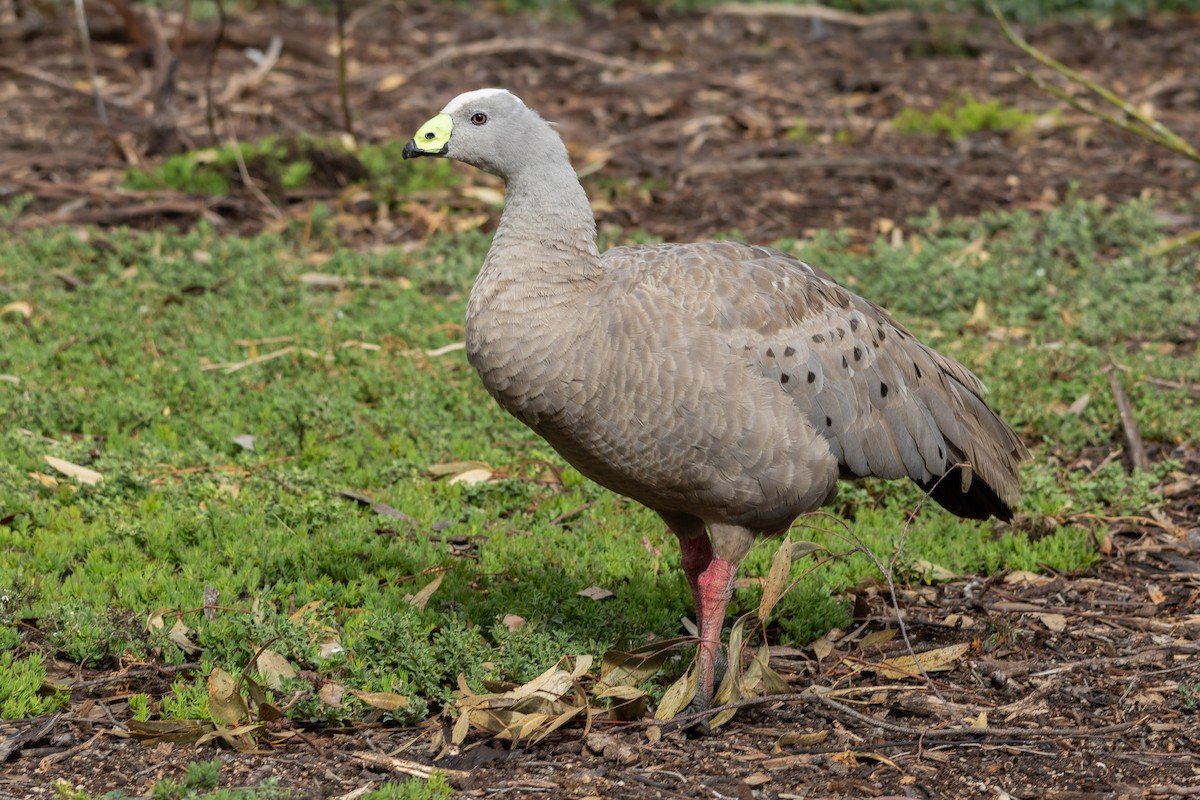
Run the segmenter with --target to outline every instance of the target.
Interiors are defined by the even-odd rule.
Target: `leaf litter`
[[[603,655],[599,682],[568,663],[548,674],[540,688],[515,687],[496,692],[490,701],[509,715],[500,730],[512,737],[494,749],[496,718],[467,691],[452,726],[466,725],[466,733],[439,763],[453,770],[456,760],[477,752],[508,754],[509,742],[515,743],[514,760],[477,761],[473,775],[462,769],[454,773],[462,791],[481,797],[498,789],[517,794],[528,788],[563,796],[661,797],[657,784],[680,790],[713,790],[737,797],[744,787],[766,787],[781,794],[811,789],[818,774],[822,791],[843,796],[909,791],[931,786],[946,797],[965,786],[988,787],[988,791],[1049,797],[1045,789],[1070,785],[1082,793],[1119,793],[1134,786],[1139,796],[1193,795],[1197,777],[1195,705],[1188,706],[1188,688],[1197,686],[1195,642],[1200,635],[1195,572],[1164,569],[1160,556],[1171,553],[1173,540],[1134,521],[1117,525],[1112,561],[1082,576],[1011,576],[979,593],[970,584],[930,564],[931,587],[900,587],[898,599],[921,655],[872,652],[898,645],[890,613],[862,616],[860,630],[831,632],[797,653],[758,644],[754,623],[770,619],[765,601],[754,616],[740,618],[727,696],[763,703],[744,705],[719,736],[720,747],[650,728],[604,722],[604,710],[645,699],[636,687],[616,679],[624,669],[634,684],[652,679],[683,645],[667,646],[661,659]],[[698,176],[669,192],[646,192],[644,201],[608,203],[622,223],[638,219],[650,230],[679,240],[716,229],[741,228],[757,241],[798,233],[805,225],[840,226],[865,207],[872,216],[862,228],[882,214],[897,220],[928,209],[930,198],[920,190],[928,175],[911,176],[893,164],[888,170],[896,192],[879,194],[880,179],[852,209],[838,199],[845,195],[846,177],[833,170],[833,180],[823,183],[813,174],[805,195],[764,212],[761,199],[771,188],[728,175]],[[98,792],[106,789],[115,763],[138,775],[143,768],[182,768],[196,753],[171,741],[191,743],[216,730],[212,722],[170,721],[155,724],[128,720],[129,731],[144,730],[154,748],[130,749],[127,741],[87,738],[91,722],[57,723],[60,736],[82,737],[90,746],[64,761],[78,780]],[[434,755],[432,727],[423,729],[416,745],[412,733],[362,725],[352,734],[326,732],[319,752],[276,752],[273,767],[296,776],[335,774],[348,792],[360,777],[364,744],[388,753],[403,745],[427,759]],[[1037,174],[1012,175],[1012,162],[992,164],[986,152],[978,152],[979,175],[941,183],[935,203],[972,213],[984,198],[1004,197],[1006,202],[1044,203]],[[1092,168],[1064,158],[1070,173],[1088,181],[1111,180],[1102,190],[1113,196],[1134,195],[1146,184],[1103,166],[1128,160],[1169,186],[1171,168],[1122,141],[1119,160],[1094,137],[1086,153],[1072,142],[1070,150],[1094,160]],[[846,108],[851,117],[862,115],[865,104],[893,104],[906,87],[936,80],[936,75],[904,76],[911,64],[902,60],[887,66],[895,81],[875,75],[883,90],[864,87]],[[236,776],[249,776],[262,756],[240,750],[238,736],[266,744],[248,714],[212,738],[235,749],[226,754]],[[398,225],[475,226],[494,216],[494,196],[474,191],[475,214],[422,211]],[[837,35],[802,50],[823,56],[821,61],[794,65],[826,83],[844,79],[844,36]],[[651,147],[612,157],[616,174],[654,174],[672,161]],[[615,116],[621,126],[640,130],[644,114],[667,114],[672,105],[650,95],[643,101],[616,99],[633,105]],[[787,70],[767,82],[748,65],[740,89],[768,99],[796,80]],[[764,26],[761,21],[737,29],[742,36],[773,46],[801,35],[785,24]],[[577,93],[602,77],[565,58],[553,83]],[[1183,53],[1161,45],[1173,33],[1156,23],[1126,41],[1129,49]],[[42,790],[46,777],[29,773],[30,758],[6,764],[6,777],[16,789]],[[917,708],[968,730],[972,747],[956,747],[941,726],[928,730]],[[787,703],[752,693],[751,688],[772,683],[763,668],[769,668],[793,691]],[[456,17],[454,11],[430,11],[450,18],[444,23],[490,27],[502,34],[510,19]],[[65,132],[41,137],[57,152],[88,153],[95,145],[85,138],[63,145]],[[275,75],[291,90],[304,85],[305,73],[322,74],[294,62]],[[77,692],[123,714],[121,695],[79,685]],[[232,717],[240,705],[228,689],[227,674],[208,686]],[[659,699],[658,706],[685,708],[691,671],[684,671],[680,690]],[[287,348],[243,361],[211,366],[233,371],[297,352]],[[409,773],[397,759],[371,761],[372,778]],[[1022,154],[1022,162],[1041,172],[1047,147],[1043,141]],[[725,146],[727,121],[751,117],[719,114],[710,149]],[[672,42],[686,37],[679,21],[668,17],[656,35]],[[340,648],[336,631],[313,630],[329,656]],[[688,144],[673,135],[650,143],[668,153]],[[591,29],[579,28],[579,53],[598,46]],[[171,641],[183,650],[189,631],[178,616],[169,631],[182,637]],[[503,79],[511,76],[503,56],[484,67]],[[955,61],[957,80],[968,82],[973,61]],[[404,67],[403,56],[388,65],[389,90]],[[936,688],[913,675],[939,665]],[[881,606],[879,587],[859,587],[858,594]],[[418,36],[409,58],[419,58],[433,43]],[[975,325],[994,327],[986,306],[977,307]],[[681,90],[669,78],[652,88],[674,97]],[[1109,34],[1081,27],[1076,45]],[[7,324],[32,318],[22,307],[8,310]],[[916,207],[880,208],[902,196],[913,197]],[[1071,741],[1068,753],[1044,741],[1050,734]],[[903,28],[885,32],[898,41],[921,36]],[[719,80],[720,71],[687,66],[689,71]],[[593,717],[593,729],[581,736],[580,715]],[[776,593],[774,558],[771,573],[760,583]],[[336,683],[320,699],[341,703]],[[522,707],[521,690],[544,696]],[[880,44],[867,26],[856,39]],[[555,757],[552,766],[540,766],[548,747]],[[163,628],[172,612],[150,616]],[[964,264],[979,260],[981,253],[963,252]],[[777,179],[792,187],[795,179],[783,170]],[[643,48],[641,19],[637,36],[625,37]],[[73,669],[84,683],[97,673]],[[1077,400],[1068,412],[1084,413],[1086,404]],[[571,714],[556,731],[546,729],[565,714]],[[1194,176],[1184,176],[1184,191],[1194,189]],[[704,52],[703,48],[676,47],[677,53]],[[248,678],[242,686],[248,696],[257,692]],[[356,230],[380,231],[368,220]],[[595,152],[624,152],[610,144]],[[397,111],[386,103],[388,125]],[[1156,712],[1150,721],[1140,713],[1148,707]],[[606,663],[613,685],[603,684]],[[420,107],[428,98],[414,97],[410,103]],[[1125,61],[1107,68],[1133,69]],[[1048,180],[1058,180],[1053,169],[1045,169]],[[742,187],[752,184],[754,195],[746,196]],[[102,766],[88,767],[89,754]],[[737,57],[737,47],[719,55]],[[717,155],[713,162],[736,163]],[[1194,34],[1181,24],[1177,33]]]

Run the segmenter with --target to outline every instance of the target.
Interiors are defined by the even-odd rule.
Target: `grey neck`
[[[527,164],[524,168],[507,178],[506,204],[484,268],[507,263],[507,269],[519,273],[522,280],[536,281],[540,278],[554,283],[574,281],[598,274],[601,270],[596,242],[596,228],[588,198],[563,152]]]

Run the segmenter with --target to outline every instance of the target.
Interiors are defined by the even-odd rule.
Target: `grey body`
[[[573,258],[597,267],[558,284],[547,276],[532,290],[529,274],[540,274],[535,256],[545,251],[551,263],[572,244],[541,239],[535,254],[522,239],[509,248],[510,232],[502,227],[472,292],[467,315],[467,355],[496,401],[542,436],[584,475],[659,512],[689,513],[702,519],[774,533],[831,498],[838,475],[911,478],[926,484],[963,461],[1005,501],[1017,496],[1016,463],[1023,453],[1019,440],[983,403],[981,382],[962,366],[919,343],[882,310],[837,285],[830,277],[776,250],[730,242],[616,247],[598,258],[581,250]]]
[[[711,697],[721,624],[738,564],[759,534],[777,533],[833,497],[838,477],[871,475],[916,480],[939,503],[962,517],[1008,519],[1019,493],[1018,464],[1028,455],[1019,439],[984,403],[982,383],[963,366],[919,343],[883,310],[836,284],[830,276],[776,250],[731,242],[630,246],[598,253],[591,209],[555,130],[519,100],[501,89],[462,94],[423,127],[405,149],[405,156],[444,154],[502,176],[507,184],[506,208],[467,308],[467,355],[493,397],[590,479],[656,510],[680,540],[684,566],[701,620],[701,681],[703,700]]]

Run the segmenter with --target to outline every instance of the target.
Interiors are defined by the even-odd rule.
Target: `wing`
[[[962,517],[1011,519],[1010,505],[1019,497],[1018,465],[1028,454],[1017,436],[983,401],[984,386],[967,368],[922,344],[879,307],[838,285],[829,275],[777,250],[729,242],[711,242],[688,245],[654,245],[618,249],[644,265],[638,282],[661,282],[664,303],[682,304],[685,316],[720,330],[730,350],[743,353],[749,366],[775,382],[827,441],[845,474],[913,479],[947,509]]]

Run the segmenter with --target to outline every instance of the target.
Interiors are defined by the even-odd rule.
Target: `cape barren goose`
[[[1009,520],[1019,493],[1018,465],[1028,455],[1017,435],[984,403],[982,382],[966,368],[917,341],[883,309],[839,286],[829,275],[775,249],[727,241],[623,246],[599,253],[592,211],[557,131],[519,99],[504,89],[483,89],[459,95],[417,131],[402,155],[448,157],[500,176],[507,183],[506,204],[491,247],[470,295],[466,319],[467,356],[495,401],[551,444],[565,460],[591,479],[656,511],[679,540],[682,565],[694,598],[700,633],[697,708],[711,702],[724,618],[737,569],[757,536],[784,533],[796,518],[832,500],[838,477],[910,478],[960,518]]]

